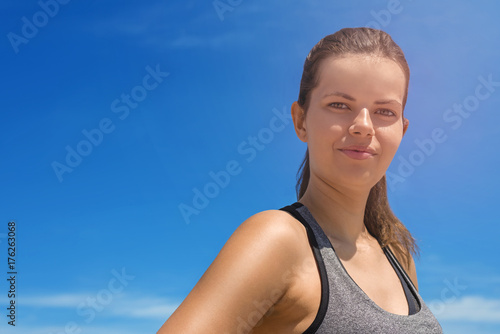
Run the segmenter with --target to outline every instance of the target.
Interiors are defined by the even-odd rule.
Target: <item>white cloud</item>
[[[17,303],[32,316],[25,317],[16,326],[14,330],[0,323],[0,333],[5,334],[13,333],[46,334],[66,333],[65,328],[76,326],[76,332],[98,334],[121,334],[154,333],[164,323],[177,307],[179,303],[168,298],[122,294],[114,295],[112,300],[106,305],[100,305],[100,310],[94,312],[95,318],[88,318],[89,314],[81,315],[77,312],[77,307],[89,297],[96,300],[96,294],[88,293],[28,296],[22,298],[18,298]],[[37,307],[36,315],[28,308]],[[39,321],[43,316],[45,325],[39,325]],[[1,298],[2,303],[7,299]]]
[[[145,297],[135,298],[128,297],[121,301],[110,311],[115,315],[127,317],[138,318],[153,319],[166,320],[180,304],[170,300],[161,298],[143,298]]]
[[[141,319],[149,319],[166,320],[173,312],[178,307],[179,303],[171,299],[165,298],[136,296],[121,294],[119,295],[114,295],[112,300],[109,304],[103,305],[103,314],[115,317],[123,317]],[[77,307],[83,303],[87,303],[88,298],[96,299],[96,294],[75,293],[75,294],[44,295],[20,297],[17,302],[24,307],[59,308],[74,309],[76,313]],[[9,300],[1,297],[0,301],[3,304]]]
[[[242,32],[238,33],[232,32],[226,32],[221,34],[209,36],[185,35],[180,36],[166,43],[169,47],[176,49],[183,49],[201,47],[206,47],[215,48],[225,46],[243,45],[252,39],[252,37],[250,34]]]
[[[101,334],[127,334],[150,333],[154,333],[158,328],[151,326],[153,328],[142,328],[141,330],[135,329],[135,330],[125,326],[115,325],[111,326],[103,326],[81,327],[76,327],[78,328],[73,332],[77,333],[79,328],[82,334],[84,333]],[[57,326],[25,326],[21,324],[16,326],[13,330],[5,332],[5,334],[13,334],[24,333],[35,334],[70,333],[65,330],[64,326],[59,327]],[[3,330],[1,334],[4,334]]]
[[[465,296],[451,301],[434,300],[428,303],[427,303],[433,312],[439,320],[454,320],[464,322],[475,322],[500,323],[500,299],[489,299],[482,296]]]
[[[18,298],[18,302],[23,305],[27,306],[44,307],[77,307],[81,303],[85,301],[90,295],[82,294],[60,294],[58,295],[51,295],[31,296],[25,297],[23,296]]]
[[[231,23],[221,21],[211,2],[201,5],[194,2],[172,2],[159,1],[131,9],[126,7],[116,12],[113,16],[97,19],[89,25],[82,25],[88,31],[99,36],[119,36],[126,37],[128,43],[133,43],[140,46],[154,47],[162,49],[171,49],[216,48],[230,46],[242,46],[255,40],[256,30],[265,31],[269,29],[279,29],[284,26],[279,20],[280,16],[256,24],[256,15],[269,9],[269,4],[263,5],[248,3],[241,4],[225,14],[228,17],[235,16]],[[185,23],[179,24],[179,17],[186,19]],[[148,18],[144,20],[138,20],[137,17]]]

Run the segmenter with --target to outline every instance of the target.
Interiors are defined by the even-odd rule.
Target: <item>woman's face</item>
[[[387,58],[362,55],[350,55],[342,58],[328,58],[322,61],[318,70],[319,78],[318,85],[311,91],[309,105],[301,130],[297,129],[300,138],[308,143],[311,173],[332,185],[369,188],[375,185],[385,173],[397,150],[407,125],[407,121],[403,122],[402,105],[406,84],[404,73],[397,63]]]

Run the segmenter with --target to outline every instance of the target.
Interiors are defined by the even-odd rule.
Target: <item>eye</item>
[[[333,102],[335,103],[331,103],[328,105],[336,109],[348,109],[348,106],[346,104],[337,102]]]
[[[388,109],[380,109],[376,111],[376,113],[386,116],[396,116],[396,114],[392,111]]]

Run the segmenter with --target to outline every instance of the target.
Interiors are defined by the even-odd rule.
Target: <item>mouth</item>
[[[376,155],[375,150],[369,147],[357,146],[349,146],[339,149],[342,153],[343,153],[350,158],[357,160],[363,160],[368,159]]]

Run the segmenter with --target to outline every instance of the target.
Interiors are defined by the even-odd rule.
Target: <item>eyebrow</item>
[[[357,100],[353,97],[345,93],[336,91],[337,92],[328,93],[323,96],[323,98],[325,98],[329,96],[337,96],[342,97],[348,100],[352,101],[356,101]],[[374,104],[380,105],[385,104],[395,103],[399,105],[402,105],[402,103],[396,100],[392,99],[387,99],[383,100],[379,100],[374,102]]]
[[[330,96],[339,96],[351,101],[355,101],[357,100],[353,97],[347,94],[340,92],[331,92],[333,93],[328,93],[323,96],[323,98]]]
[[[396,100],[392,99],[388,99],[386,100],[379,100],[374,102],[374,104],[386,104],[395,103],[401,106],[402,104],[402,103]]]

